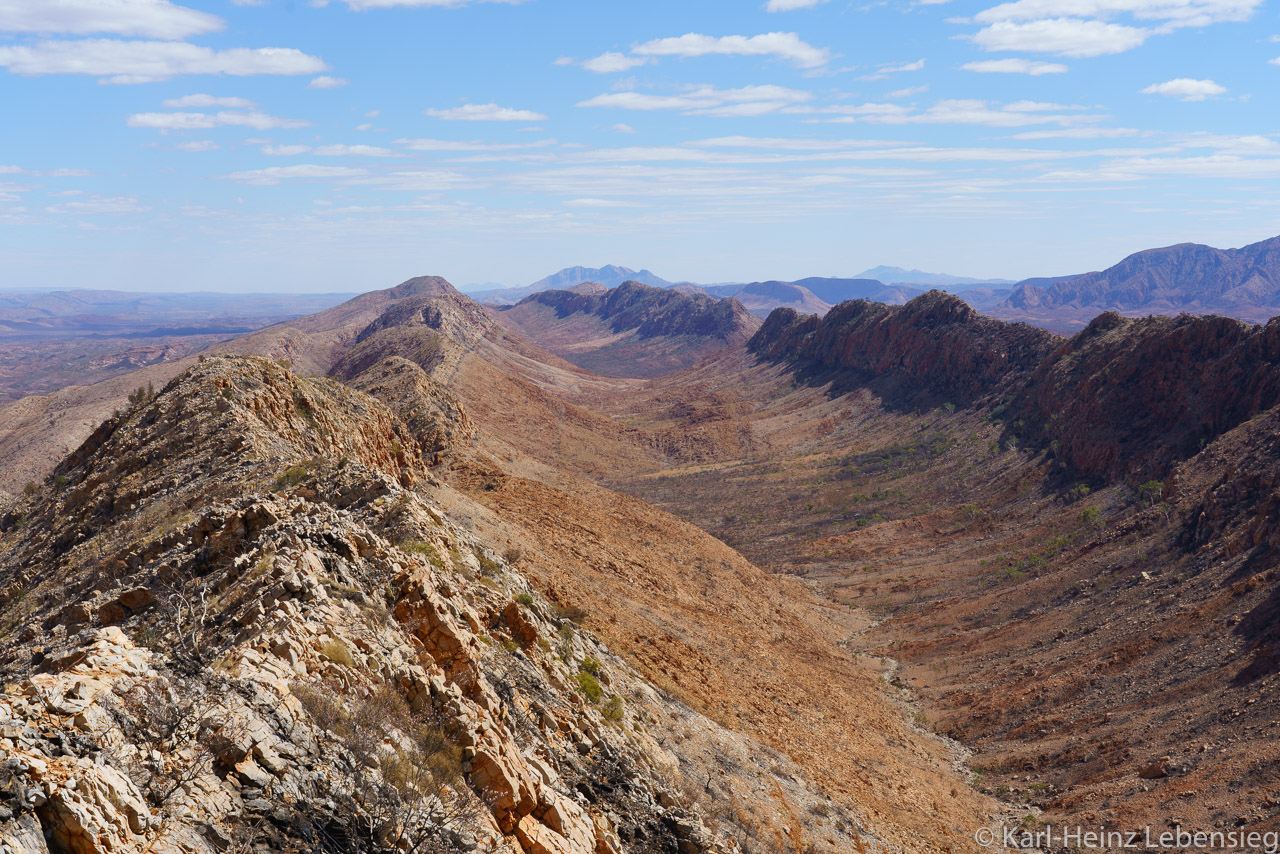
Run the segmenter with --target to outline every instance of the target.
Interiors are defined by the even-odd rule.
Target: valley
[[[302,501],[340,502],[326,480],[336,455],[381,471],[504,558],[510,577],[576,620],[651,687],[702,721],[675,751],[687,787],[714,766],[688,808],[742,850],[971,850],[976,829],[1026,821],[1126,828],[1158,825],[1174,812],[1184,826],[1276,830],[1275,644],[1277,376],[1275,329],[1215,318],[1129,320],[1104,314],[1073,340],[980,316],[956,297],[934,292],[897,306],[848,301],[820,319],[779,308],[761,325],[727,300],[715,310],[751,332],[721,337],[700,325],[681,294],[642,287],[559,293],[517,324],[457,293],[444,279],[424,277],[222,345],[179,364],[128,376],[120,392],[153,375],[162,401],[208,374],[230,377],[233,414],[241,391],[291,382],[294,403],[258,411],[255,430],[288,438],[238,477],[185,493],[186,518],[229,489],[269,490],[274,471],[305,469],[300,484],[275,491]],[[11,501],[5,551],[28,538],[12,522],[33,512],[65,515],[86,499],[81,487],[58,497],[56,478]],[[43,398],[32,419],[114,406],[129,424],[151,418],[103,384],[90,405],[72,389]],[[725,763],[738,750],[777,761],[766,793]],[[124,451],[97,453],[95,437],[56,469],[72,483]],[[78,531],[88,543],[115,536],[122,499],[97,501],[112,514]],[[0,437],[38,469],[57,449],[11,432]],[[621,377],[594,373],[571,357],[602,351]],[[746,819],[725,805],[749,802],[780,818]],[[672,363],[679,335],[703,349]],[[1151,353],[1162,353],[1161,382],[1153,382]],[[822,803],[837,804],[842,822],[827,821]],[[377,458],[349,456],[370,440]],[[478,591],[493,616],[503,603]],[[194,453],[217,432],[191,437]],[[186,407],[224,406],[195,396]]]

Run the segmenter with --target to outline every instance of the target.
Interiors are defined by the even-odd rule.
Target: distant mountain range
[[[1221,314],[1261,323],[1280,312],[1280,236],[1237,249],[1222,250],[1203,245],[1187,243],[1135,253],[1106,270],[1057,279],[1027,280],[1015,286],[1008,299],[994,308],[998,316],[1022,314],[1031,319],[1054,315],[1095,315],[1108,309],[1127,314]]]
[[[607,265],[600,268],[577,266],[565,268],[527,286],[467,291],[468,295],[478,302],[491,305],[512,305],[533,294],[550,290],[567,290],[581,284],[591,282],[611,289],[629,280],[654,287],[671,288],[677,284],[661,278],[647,270],[637,270],[615,265]]]
[[[899,267],[881,265],[859,273],[857,278],[872,279],[888,284],[908,284],[926,286],[942,290],[958,290],[974,287],[997,285],[1013,285],[1016,281],[1003,279],[978,279],[906,269]]]
[[[898,306],[931,289],[950,291],[981,312],[996,318],[1026,322],[1061,333],[1074,334],[1105,310],[1127,315],[1219,314],[1259,323],[1280,314],[1280,236],[1237,249],[1224,250],[1188,243],[1135,253],[1107,270],[1067,276],[1029,278],[1018,282],[1000,279],[985,280],[886,266],[874,267],[853,278],[813,277],[788,282],[776,280],[742,283],[702,284],[668,281],[651,272],[612,265],[599,268],[569,267],[525,287],[476,291],[471,294],[477,301],[493,305],[512,305],[530,295],[550,290],[567,290],[589,282],[611,289],[626,281],[719,298],[734,298],[755,315],[766,317],[774,308],[791,308],[800,313],[823,315],[834,305],[856,298]]]

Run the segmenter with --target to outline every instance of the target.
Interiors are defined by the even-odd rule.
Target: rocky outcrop
[[[1280,402],[1280,320],[1261,327],[1222,317],[1195,317],[1127,319],[1113,312],[1103,313],[1078,335],[1064,340],[1027,326],[984,318],[955,297],[933,291],[899,308],[858,301],[839,305],[823,319],[778,309],[749,343],[752,351],[762,358],[791,362],[804,378],[833,383],[838,390],[865,384],[891,404],[977,404],[989,407],[1018,439],[1050,454],[1071,477],[1144,481],[1162,478],[1174,464],[1197,453],[1205,444]]]
[[[60,479],[0,524],[0,656],[5,682],[0,713],[0,838],[13,854],[250,850],[392,851],[402,849],[600,854],[733,851],[736,844],[710,827],[675,781],[690,758],[649,729],[676,715],[714,733],[722,729],[659,693],[593,635],[540,595],[509,562],[433,502],[420,434],[375,399],[331,381],[298,378],[265,359],[209,359],[171,383],[152,400],[116,417],[59,467]],[[431,404],[463,441],[466,416],[443,395]],[[379,381],[409,381],[427,395],[440,390],[393,362]]]
[[[492,312],[497,321],[569,362],[605,376],[650,377],[690,367],[707,356],[747,340],[762,321],[735,299],[717,299],[684,288],[662,289],[628,281],[607,291],[579,289],[546,291],[529,296],[517,304]]]
[[[718,300],[698,294],[687,294],[668,289],[647,286],[634,281],[628,281],[603,293],[583,293],[571,291],[545,291],[528,297],[516,306],[536,304],[551,307],[561,319],[573,314],[591,314],[605,320],[615,333],[634,329],[640,338],[689,335],[719,338],[726,341],[748,336],[759,325],[737,300]]]
[[[1052,346],[1053,335],[1021,324],[1010,324],[983,317],[959,298],[933,290],[898,307],[858,300],[839,304],[821,319],[785,309],[775,310],[749,343],[750,350],[762,358],[793,362],[806,377],[833,379],[840,385],[869,384],[891,403],[913,403],[966,405],[1003,388],[1036,365]]]
[[[1213,439],[1280,402],[1280,320],[1261,327],[1222,317],[1154,317],[1133,321],[1108,312],[1095,319],[1090,326],[1048,355],[1031,375],[1023,390],[1013,400],[1012,409],[1023,418],[1023,434],[1049,449],[1076,473],[1099,478],[1128,478],[1139,483],[1164,477],[1174,463],[1192,456]]]

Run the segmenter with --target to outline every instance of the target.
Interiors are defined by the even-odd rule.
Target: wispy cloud
[[[175,98],[167,99],[162,102],[162,106],[175,109],[220,107],[235,108],[251,108],[255,106],[255,102],[240,97],[222,97],[205,94],[194,94]]]
[[[522,122],[546,120],[547,116],[534,111],[502,107],[494,103],[480,105],[469,104],[458,107],[445,109],[429,109],[425,111],[426,115],[445,120],[456,121],[518,121]]]
[[[408,150],[427,152],[481,152],[512,151],[547,147],[555,144],[554,140],[536,140],[524,143],[490,143],[478,140],[464,141],[432,139],[418,139],[402,138],[395,140],[395,144],[404,146]]]
[[[348,85],[347,79],[323,75],[314,78],[308,84],[308,88],[315,89],[321,89],[338,88]]]
[[[769,12],[778,12],[791,11],[800,9],[811,8],[826,2],[828,0],[768,0],[765,9]]]
[[[640,111],[675,110],[691,115],[702,115],[723,117],[764,115],[808,101],[813,97],[810,92],[771,85],[757,85],[725,90],[709,86],[700,86],[676,95],[660,95],[629,91],[603,94],[578,103],[579,107],[601,108],[605,107]]]
[[[81,201],[68,202],[51,206],[45,208],[46,212],[53,214],[88,215],[106,214],[111,215],[118,215],[145,212],[150,208],[141,204],[137,198],[132,196],[104,197],[94,196]]]
[[[1014,127],[1041,124],[1079,125],[1100,121],[1102,116],[1077,112],[1081,108],[1038,102],[1020,101],[1002,105],[971,99],[950,99],[940,101],[925,110],[918,110],[904,105],[872,102],[859,105],[845,105],[822,108],[818,112],[840,116],[846,121],[873,124],[969,124],[993,127]]]
[[[875,73],[861,76],[856,79],[867,81],[873,81],[883,79],[891,75],[899,73],[918,71],[924,69],[926,62],[923,58],[912,62],[881,65]]]
[[[1192,102],[1205,100],[1211,97],[1215,97],[1226,93],[1227,89],[1211,80],[1201,80],[1186,78],[1178,78],[1157,84],[1153,84],[1141,90],[1141,94],[1157,94]]]
[[[225,23],[217,16],[173,4],[166,0],[52,0],[0,0],[0,31],[16,32],[86,34],[99,33],[173,40],[219,31],[225,28]]]
[[[1069,70],[1067,65],[1063,64],[1029,60],[1020,58],[1011,58],[1007,59],[991,60],[969,62],[961,66],[965,70],[981,73],[1000,73],[1023,74],[1034,76],[1049,74],[1065,73]]]
[[[243,127],[259,130],[310,127],[310,122],[272,116],[258,112],[221,111],[213,114],[194,112],[154,113],[140,113],[129,116],[127,123],[130,127],[151,128],[167,131],[203,129],[222,127]]]
[[[452,8],[486,2],[514,5],[526,0],[345,0],[346,5],[353,10],[361,11],[375,9],[399,7],[435,7]],[[324,5],[329,0],[324,0],[320,5]]]
[[[360,177],[368,174],[366,169],[310,164],[300,164],[292,166],[273,167],[232,173],[222,177],[240,183],[261,186],[277,185],[286,180],[317,180]]]
[[[131,41],[104,39],[86,39],[70,41],[42,41],[32,45],[0,45],[0,66],[16,74],[32,76],[51,74],[82,74],[102,76],[104,83],[131,84],[161,81],[183,75],[227,75],[234,76],[311,74],[325,69],[324,61],[292,48],[234,48],[220,51],[183,42]]]
[[[616,52],[607,52],[599,56],[587,60],[582,63],[583,68],[594,73],[614,73],[623,72],[646,64],[652,60],[648,58],[631,56]]]
[[[1086,58],[1126,52],[1143,44],[1151,34],[1151,30],[1112,23],[1065,18],[1024,22],[1002,21],[992,24],[972,36],[973,41],[985,50],[996,51],[1040,52],[1075,58]]]
[[[812,69],[828,64],[832,55],[828,49],[815,47],[801,40],[796,33],[773,32],[749,37],[740,35],[716,37],[695,33],[649,41],[635,47],[631,53],[644,57],[674,56],[687,58],[714,55],[772,56],[801,68]]]
[[[317,147],[313,152],[319,156],[330,156],[337,157],[344,156],[367,157],[397,157],[402,155],[387,148],[365,145],[331,144]]]

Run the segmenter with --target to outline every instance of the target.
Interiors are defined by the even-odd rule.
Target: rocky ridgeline
[[[1165,476],[1174,464],[1197,453],[1205,444],[1280,402],[1280,319],[1261,327],[1222,317],[1153,317],[1132,321],[1112,312],[1100,315],[1083,332],[1065,340],[1028,326],[985,318],[954,296],[933,291],[898,307],[858,301],[840,304],[823,318],[776,309],[748,345],[759,357],[795,363],[804,377],[845,390],[852,384],[866,385],[892,406],[982,405],[1004,420],[1011,436],[1051,454],[1069,476],[1142,482]]]
[[[731,851],[737,846],[704,824],[681,782],[683,758],[660,734],[671,715],[693,716],[642,680],[565,611],[541,598],[506,558],[449,519],[421,488],[432,477],[426,464],[470,429],[457,405],[442,399],[411,428],[371,397],[328,380],[300,378],[263,359],[208,359],[145,402],[109,421],[43,487],[0,521],[0,657],[7,680],[0,702],[0,842],[11,854],[170,851],[506,851],[539,854]],[[404,365],[389,364],[377,382],[419,382]]]
[[[704,295],[648,286],[634,281],[626,281],[617,287],[599,292],[586,292],[582,290],[549,290],[529,296],[510,309],[514,311],[520,306],[534,304],[549,306],[562,318],[578,313],[594,315],[606,321],[615,333],[634,329],[640,338],[664,336],[695,336],[715,338],[728,342],[744,341],[757,327],[760,322],[736,299],[717,299]]]

